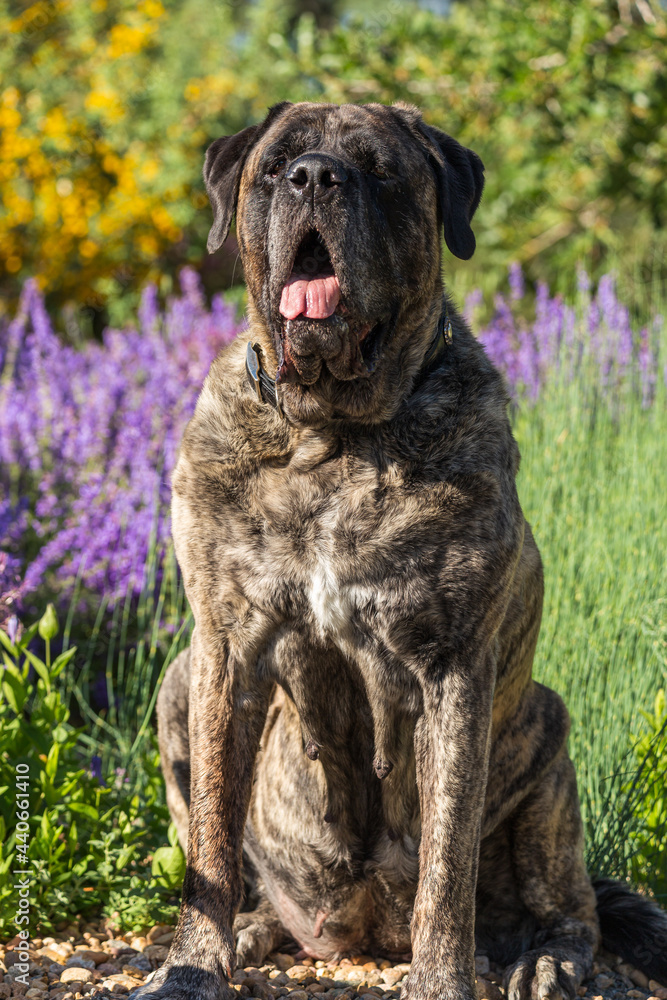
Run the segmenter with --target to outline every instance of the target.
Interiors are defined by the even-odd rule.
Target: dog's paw
[[[285,936],[284,930],[278,919],[261,908],[256,911],[238,914],[234,922],[234,934],[236,941],[236,960],[237,968],[262,965],[265,958]]]
[[[556,948],[542,948],[527,952],[505,973],[505,985],[507,1000],[574,1000],[585,972],[580,963],[566,949]]]
[[[194,1000],[238,1000],[238,995],[227,982],[210,972],[187,965],[165,965],[155,973],[151,980],[131,993],[128,1000]]]

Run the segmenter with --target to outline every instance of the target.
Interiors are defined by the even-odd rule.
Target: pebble
[[[382,970],[380,974],[383,982],[392,988],[399,980],[403,978],[404,973],[400,970],[393,968],[387,968]]]
[[[112,922],[101,920],[99,924],[73,925],[51,937],[33,938],[30,947],[30,973],[36,973],[27,986],[17,981],[13,967],[17,959],[18,938],[0,947],[0,1000],[23,997],[28,1000],[101,1000],[112,995],[123,997],[151,978],[167,957],[175,928],[165,924],[154,926],[144,933],[129,932],[122,934]],[[399,1000],[410,965],[405,962],[394,964],[386,959],[360,954],[334,962],[304,958],[298,961],[288,953],[276,952],[269,955],[262,968],[248,967],[237,971],[231,982],[240,1000],[315,1000]],[[616,956],[600,953],[593,969],[595,978],[577,990],[578,998],[596,1000],[667,1000],[667,988]],[[487,955],[475,955],[476,1000],[505,1000],[501,970],[491,964]]]
[[[93,981],[93,976],[91,970],[85,967],[69,966],[64,969],[61,975],[61,982],[72,982],[83,983]]]
[[[123,973],[131,977],[143,980],[145,978],[147,970],[139,967],[133,963],[134,964],[122,966],[122,973]]]
[[[116,963],[109,962],[107,961],[97,966],[97,971],[106,977],[113,974],[120,972],[120,966]]]
[[[163,945],[151,944],[146,946],[143,952],[143,956],[148,959],[150,963],[161,963],[165,961],[169,951],[168,947]]]
[[[103,963],[108,959],[108,953],[99,949],[95,949],[76,947],[73,958],[80,958],[84,960],[93,962],[96,966]]]
[[[610,976],[605,974],[601,974],[596,977],[594,981],[596,986],[601,990],[606,989],[610,987],[614,984],[614,979]]]
[[[145,972],[150,972],[153,968],[149,957],[145,956],[144,954],[138,953],[127,959],[123,964],[131,965]]]

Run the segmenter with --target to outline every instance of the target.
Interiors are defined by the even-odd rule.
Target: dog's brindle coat
[[[172,1000],[234,996],[226,982],[237,962],[258,964],[288,933],[313,957],[330,958],[355,951],[414,957],[404,998],[474,1000],[474,946],[503,961],[516,961],[509,975],[510,1000],[570,996],[590,971],[599,936],[595,895],[585,869],[575,774],[566,749],[569,716],[559,696],[530,678],[544,591],[540,557],[516,495],[519,452],[511,433],[502,379],[442,292],[440,229],[452,253],[467,259],[475,249],[470,221],[482,194],[483,168],[477,156],[423,121],[410,106],[285,104],[273,108],[264,123],[212,143],[204,174],[215,215],[208,249],[221,245],[236,207],[238,236],[249,293],[250,335],[271,375],[279,368],[284,416],[258,399],[244,372],[245,340],[233,343],[214,361],[184,438],[172,485],[175,546],[196,623],[191,648],[169,669],[159,700],[160,742],[170,805],[188,861],[179,926],[166,965],[138,994]],[[331,319],[285,321],[278,308],[297,253],[318,232],[340,284],[341,307]],[[259,909],[235,918],[242,894],[242,848],[258,873]],[[440,318],[448,312],[454,336],[432,363],[423,365]]]

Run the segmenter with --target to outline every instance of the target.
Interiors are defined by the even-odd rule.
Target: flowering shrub
[[[0,504],[0,594],[18,592],[19,555],[23,561],[22,594],[29,594],[47,582],[52,590],[71,590],[78,575],[87,589],[110,597],[111,604],[130,590],[139,591],[150,545],[164,550],[169,534],[169,481],[181,436],[212,358],[240,329],[233,309],[216,296],[207,309],[195,273],[186,269],[181,274],[182,298],[171,299],[163,313],[158,312],[155,287],[144,290],[137,329],[107,330],[102,344],[89,342],[82,351],[63,345],[53,330],[36,284],[26,283],[17,315],[0,333],[0,489],[5,498]]]

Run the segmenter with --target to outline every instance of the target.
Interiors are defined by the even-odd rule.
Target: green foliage
[[[648,729],[638,740],[633,750],[641,781],[641,798],[637,801],[634,814],[639,821],[637,830],[633,838],[633,876],[638,883],[651,885],[656,893],[667,899],[667,707],[664,688],[656,695],[654,712],[642,712]],[[632,791],[632,783],[627,790]]]
[[[92,762],[82,739],[83,730],[73,726],[62,693],[62,677],[75,660],[76,646],[65,650],[52,661],[40,658],[29,648],[38,633],[49,641],[58,632],[58,623],[53,606],[14,642],[0,629],[3,665],[0,705],[0,857],[0,932],[14,927],[18,899],[11,870],[18,866],[32,869],[30,888],[32,929],[48,930],[58,923],[105,907],[121,928],[144,925],[175,914],[175,892],[184,862],[171,830],[169,847],[158,847],[168,823],[156,748],[145,748],[141,765],[145,777],[141,796],[124,780],[124,772],[101,780],[101,761]],[[162,860],[150,874],[151,851]],[[29,824],[17,830],[18,818]],[[30,809],[24,809],[26,795]],[[18,807],[16,793],[22,797]]]
[[[667,786],[667,755],[658,717],[632,753],[628,751],[629,734],[637,731],[641,707],[651,705],[667,680],[667,606],[662,546],[655,541],[663,537],[667,471],[663,454],[667,425],[667,394],[661,381],[655,405],[648,411],[628,397],[618,409],[611,409],[591,391],[584,371],[579,382],[549,384],[535,408],[517,413],[515,431],[523,457],[518,483],[520,499],[541,551],[545,570],[545,606],[535,662],[535,677],[563,695],[573,721],[568,745],[576,767],[586,833],[588,866],[592,872],[632,879],[660,894],[664,891],[664,854],[656,856],[655,848],[665,849],[664,791]]]
[[[6,42],[0,55],[0,72],[5,82],[0,113],[6,136],[0,155],[0,188],[7,211],[0,215],[0,252],[8,270],[1,289],[12,298],[23,278],[39,273],[54,305],[74,300],[98,309],[107,304],[115,321],[127,312],[146,276],[160,278],[163,292],[184,260],[201,265],[211,287],[226,267],[229,282],[234,261],[223,253],[207,264],[204,250],[210,215],[201,178],[202,153],[210,140],[262,118],[268,105],[283,100],[415,102],[428,120],[479,151],[488,168],[486,193],[475,224],[479,250],[470,264],[447,260],[461,293],[478,284],[488,295],[505,281],[507,260],[522,260],[532,280],[545,279],[556,288],[582,259],[594,275],[609,266],[609,255],[622,255],[626,269],[665,276],[663,231],[667,220],[667,30],[662,7],[591,0],[578,4],[552,0],[499,0],[454,4],[449,18],[394,0],[347,15],[331,28],[317,27],[311,14],[294,19],[295,5],[268,0],[244,4],[211,4],[204,0],[179,0],[165,8],[156,0],[98,0],[90,4],[33,4],[18,18],[0,3],[0,22]]]

